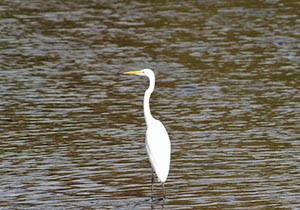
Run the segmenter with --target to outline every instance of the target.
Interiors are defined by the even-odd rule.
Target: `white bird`
[[[143,104],[144,108],[144,115],[147,127],[145,140],[146,148],[148,155],[152,168],[152,176],[151,183],[152,181],[151,192],[151,199],[153,199],[154,177],[154,170],[158,178],[158,181],[162,183],[163,195],[163,199],[167,198],[166,197],[164,183],[166,182],[168,175],[170,166],[171,152],[171,146],[168,134],[164,126],[160,121],[155,119],[151,114],[149,101],[152,92],[153,92],[155,85],[155,76],[154,72],[150,69],[142,69],[144,70],[126,72],[123,74],[128,74],[145,76],[149,78],[150,83],[149,87],[145,92]]]

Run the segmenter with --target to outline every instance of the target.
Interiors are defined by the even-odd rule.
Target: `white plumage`
[[[144,70],[124,72],[127,74],[131,74],[136,75],[147,76],[150,82],[149,87],[145,92],[143,105],[144,107],[144,114],[146,122],[147,128],[146,134],[146,138],[145,142],[148,155],[152,168],[155,172],[158,178],[158,182],[159,180],[162,184],[163,192],[163,197],[165,200],[165,193],[164,184],[166,181],[168,176],[170,165],[171,151],[171,147],[169,137],[167,132],[163,124],[159,121],[152,117],[150,109],[150,104],[149,102],[152,91],[153,92],[155,85],[155,76],[153,71],[149,69],[142,69]],[[152,182],[151,199],[153,194],[154,178],[154,174],[152,171]]]
[[[168,134],[165,128],[161,122],[157,120],[153,120],[150,125],[147,126],[146,137],[146,145],[147,151],[149,158],[152,167],[156,173],[159,181],[163,183],[166,181],[168,176],[170,163],[170,142]]]

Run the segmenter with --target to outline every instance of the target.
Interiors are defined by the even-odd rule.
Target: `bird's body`
[[[146,122],[147,127],[145,143],[146,144],[146,148],[151,165],[157,176],[162,185],[164,193],[164,199],[165,195],[164,184],[167,179],[169,171],[170,166],[171,150],[171,146],[168,134],[164,126],[161,122],[157,120],[151,115],[150,106],[149,100],[152,92],[153,92],[155,85],[155,76],[152,70],[148,69],[144,69],[139,71],[135,71],[125,72],[125,74],[131,74],[144,76],[148,76],[150,82],[149,87],[146,91],[144,97],[144,104],[143,102],[144,110],[144,114]],[[154,178],[154,173],[152,173],[152,190],[153,192]]]
[[[152,125],[147,126],[146,136],[146,140],[145,142],[148,155],[151,165],[153,169],[157,175],[159,181],[163,183],[166,181],[168,176],[170,163],[170,142],[168,134],[165,128],[161,122],[157,120],[153,119],[155,120],[150,124]]]

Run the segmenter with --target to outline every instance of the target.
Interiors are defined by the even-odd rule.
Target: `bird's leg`
[[[154,184],[154,175],[155,177],[154,172],[152,168],[152,173],[151,186],[151,200],[153,200],[153,196]]]
[[[162,186],[163,194],[163,200],[167,199],[166,198],[166,194],[165,189],[164,182],[162,182]]]

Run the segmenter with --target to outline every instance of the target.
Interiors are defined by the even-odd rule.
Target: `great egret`
[[[148,155],[152,168],[152,176],[151,183],[152,181],[151,192],[151,199],[153,199],[154,177],[154,170],[159,180],[162,183],[163,199],[166,199],[164,183],[166,182],[168,175],[170,166],[171,152],[171,147],[169,137],[167,132],[164,126],[160,121],[155,119],[151,114],[149,101],[152,92],[153,92],[155,85],[155,76],[154,72],[150,69],[142,69],[144,70],[126,72],[123,74],[139,75],[148,77],[150,82],[149,88],[145,92],[143,104],[144,108],[144,115],[147,127],[146,133],[146,137],[145,142]]]

